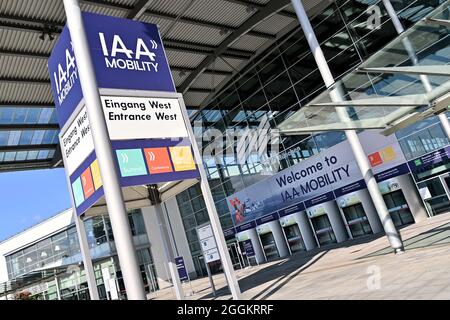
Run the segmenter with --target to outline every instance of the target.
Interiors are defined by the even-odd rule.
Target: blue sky
[[[71,206],[64,169],[57,169],[37,170],[0,173],[0,241],[21,231]]]

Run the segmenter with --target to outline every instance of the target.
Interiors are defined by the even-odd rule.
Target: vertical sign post
[[[221,258],[227,281],[234,299],[240,299],[240,292],[210,189],[202,160],[182,97],[176,90],[158,30],[157,25],[113,17],[81,12],[77,0],[64,0],[67,24],[52,52],[48,64],[56,108],[61,129],[60,138],[62,151],[65,157],[65,165],[76,213],[80,217],[104,195],[108,209],[127,294],[130,299],[146,299],[121,188],[172,181],[200,178],[201,187],[217,244],[217,251]],[[171,261],[171,272],[178,278],[175,267]]]
[[[114,233],[116,246],[128,298],[132,300],[147,300],[144,289],[132,236],[125,207],[113,153],[104,116],[93,65],[89,50],[89,46],[84,27],[80,8],[77,0],[64,0],[64,5],[74,52],[77,63],[78,72],[88,115],[95,149],[100,168],[104,191],[112,228]]]

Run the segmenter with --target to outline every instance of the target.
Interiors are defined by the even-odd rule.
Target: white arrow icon
[[[151,39],[152,49],[157,49],[158,47],[158,45],[156,41],[152,40]]]
[[[155,161],[156,156],[155,155],[152,151],[150,151],[148,152],[149,158],[149,159],[151,162]]]
[[[82,185],[86,185],[86,180],[85,176],[83,176],[81,177],[82,181]]]
[[[128,163],[129,159],[127,155],[128,154],[123,153],[121,154],[122,160],[122,161],[124,164]]]

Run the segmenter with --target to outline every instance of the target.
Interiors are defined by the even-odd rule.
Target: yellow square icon
[[[391,146],[389,146],[380,151],[384,162],[387,162],[395,160],[397,156],[395,151],[393,147]]]
[[[190,146],[179,146],[175,147],[170,147],[170,152],[175,171],[182,171],[195,170],[196,168]]]
[[[95,190],[99,189],[102,185],[102,180],[99,167],[98,160],[96,159],[91,165],[91,171],[93,179]]]

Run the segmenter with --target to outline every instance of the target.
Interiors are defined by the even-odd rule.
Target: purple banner
[[[191,146],[189,140],[185,139],[174,140],[172,139],[154,139],[152,140],[140,140],[112,141],[112,147],[116,157],[115,165],[120,175],[120,182],[122,187],[138,185],[154,184],[164,182],[197,178],[199,174],[198,170],[193,158]],[[74,172],[70,177],[70,181],[77,214],[81,215],[99,200],[104,194],[97,160],[94,151],[87,158]],[[180,150],[183,153],[189,153],[189,162],[186,158],[178,159]]]
[[[336,199],[333,192],[328,192],[320,196],[305,201],[305,207],[307,208],[323,203]]]
[[[366,188],[366,185],[364,180],[360,180],[356,182],[340,188],[334,190],[335,197],[339,197],[346,194]]]
[[[445,163],[450,159],[450,145],[448,147],[434,151],[434,152],[430,153],[413,160],[409,161],[408,164],[412,172],[417,173],[421,172],[426,171],[432,168],[433,166]]]
[[[278,213],[276,212],[266,215],[260,218],[256,219],[256,224],[259,225],[269,222],[279,219]]]
[[[237,233],[251,229],[256,227],[256,225],[255,221],[250,221],[250,222],[237,226],[236,227],[236,233]]]
[[[287,215],[298,212],[303,211],[306,209],[304,203],[300,203],[290,206],[278,211],[279,218],[280,217],[287,216]]]

